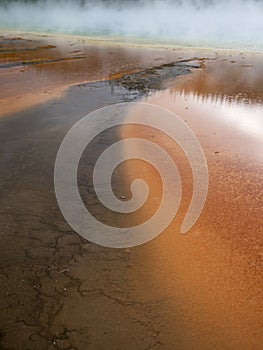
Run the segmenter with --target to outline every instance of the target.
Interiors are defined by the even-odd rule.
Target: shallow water
[[[0,341],[3,348],[22,349],[29,348],[42,350],[74,347],[81,350],[102,348],[119,349],[149,348],[164,349],[262,349],[262,216],[263,212],[262,105],[262,56],[252,55],[210,54],[163,50],[142,52],[142,48],[126,49],[111,47],[91,48],[79,43],[87,59],[78,65],[75,60],[27,66],[28,72],[18,72],[16,67],[4,68],[0,73],[6,88],[1,91],[6,99],[13,93],[24,99],[23,88],[51,91],[54,84],[83,83],[69,87],[60,98],[53,95],[45,102],[13,111],[0,120],[1,148],[0,208],[1,224],[1,247],[0,266],[2,315],[0,319]],[[151,102],[175,112],[196,134],[205,152],[209,170],[209,192],[203,212],[194,227],[185,235],[180,234],[180,227],[191,198],[193,186],[191,169],[182,150],[163,134],[148,129],[134,128],[111,130],[95,140],[88,150],[89,159],[83,156],[78,175],[81,195],[93,209],[93,214],[112,225],[139,223],[154,212],[158,205],[162,188],[158,174],[147,164],[129,163],[118,170],[113,178],[113,185],[119,197],[129,198],[131,179],[143,176],[152,190],[149,205],[129,218],[106,212],[99,205],[94,192],[87,180],[99,154],[115,140],[132,136],[144,137],[156,142],[169,152],[177,165],[182,179],[183,192],[181,206],[175,219],[162,235],[147,244],[131,249],[109,249],[86,242],[68,226],[60,212],[55,198],[53,182],[55,158],[62,139],[71,127],[86,114],[100,107],[128,100]],[[127,79],[121,83],[121,77],[131,62],[134,66],[130,71],[181,59],[203,66],[192,70],[192,74],[165,82],[143,98],[140,91],[128,90]],[[35,50],[38,58],[67,57],[69,50],[59,52],[60,45],[56,48]],[[82,83],[84,79],[115,77],[117,72],[118,82]],[[23,52],[14,52],[16,62],[23,59]],[[22,47],[20,38],[16,42],[18,49]],[[95,63],[87,68],[87,62]],[[25,59],[35,59],[27,55]]]
[[[163,299],[167,298],[165,311],[166,323],[162,323],[160,335],[163,341],[169,339],[172,344],[180,344],[178,348],[227,348],[232,349],[253,347],[258,348],[262,337],[259,332],[262,322],[259,315],[262,309],[262,228],[263,204],[263,131],[262,75],[256,73],[262,71],[262,63],[256,59],[251,66],[230,61],[206,62],[202,70],[193,71],[192,75],[180,78],[176,85],[146,98],[144,102],[154,104],[173,112],[189,126],[198,138],[203,148],[207,161],[209,173],[209,186],[207,199],[202,213],[194,227],[185,235],[180,234],[180,227],[187,211],[193,191],[193,182],[191,169],[187,157],[173,141],[158,131],[133,127],[122,131],[122,137],[140,137],[148,139],[162,146],[170,155],[178,167],[181,177],[183,193],[180,208],[174,220],[161,236],[144,246],[137,249],[138,258],[141,263],[133,274],[134,281],[139,274],[141,279],[134,294],[142,301]],[[126,181],[130,184],[134,178],[143,177],[153,191],[152,203],[143,208],[143,217],[148,218],[156,209],[156,200],[160,202],[163,189],[158,175],[153,169],[142,164],[127,163],[126,168]],[[140,106],[133,110],[140,121]],[[177,336],[175,329],[180,329],[182,338]],[[143,279],[144,287],[140,287]],[[128,189],[125,195],[130,195]],[[184,303],[180,305],[179,299]]]

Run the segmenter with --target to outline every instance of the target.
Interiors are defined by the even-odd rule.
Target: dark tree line
[[[123,5],[128,6],[126,5],[131,5],[131,6],[136,3],[146,3],[153,2],[156,0],[0,0],[0,5],[7,5],[13,3],[27,3],[25,4],[40,3],[42,4],[47,3],[62,3],[69,2],[83,6],[90,4],[94,4],[115,5],[121,6]],[[198,6],[203,5],[211,5],[211,4],[220,2],[222,0],[166,0],[172,2],[179,4],[182,4],[186,2],[189,3],[189,2],[193,4]],[[263,0],[253,0],[256,2],[263,2]],[[240,2],[245,1],[250,1],[248,0],[240,0]],[[162,1],[167,1],[165,0],[159,0]]]

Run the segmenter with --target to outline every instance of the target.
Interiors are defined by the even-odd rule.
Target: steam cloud
[[[6,2],[0,6],[0,27],[7,29],[17,29],[21,30],[70,34],[81,34],[95,36],[120,37],[126,40],[144,39],[153,42],[163,41],[176,44],[245,49],[263,50],[263,2],[259,0],[224,0],[220,1],[198,0],[173,1],[171,0],[114,2],[107,1],[101,2],[78,2],[68,1],[20,2]]]

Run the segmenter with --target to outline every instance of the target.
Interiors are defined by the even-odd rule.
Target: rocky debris
[[[126,74],[121,77],[111,81],[112,86],[122,86],[129,91],[137,91],[137,94],[143,95],[147,94],[151,91],[161,90],[171,86],[175,84],[175,81],[178,76],[183,75],[190,74],[192,69],[199,68],[199,65],[193,65],[187,64],[182,61],[178,62],[174,62],[153,67],[152,68],[144,69],[138,72],[130,74]]]

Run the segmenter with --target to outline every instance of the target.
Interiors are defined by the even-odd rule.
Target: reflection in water
[[[193,74],[178,80],[177,84],[164,91],[157,93],[153,98],[148,100],[172,110],[187,122],[197,135],[201,138],[208,148],[217,151],[223,151],[228,152],[225,154],[234,153],[240,157],[253,157],[254,160],[262,161],[263,135],[263,67],[259,56],[255,55],[246,60],[247,65],[243,63],[243,56],[235,61],[231,55],[230,60],[219,60],[206,62],[204,69],[194,70]]]
[[[262,106],[254,106],[256,105],[249,106],[242,104],[233,103],[229,105],[221,104],[222,116],[227,124],[231,124],[237,128],[240,128],[243,133],[247,133],[252,137],[257,137],[261,142],[263,147],[262,139],[263,141],[263,123],[262,116],[263,110]]]
[[[190,92],[204,100],[208,98],[217,101],[240,102],[249,104],[252,103],[257,103],[261,104],[263,100],[263,69],[262,60],[260,55],[251,55],[247,56],[244,54],[229,54],[224,57],[216,59],[216,61],[204,63],[204,69],[200,70],[188,79],[182,81],[176,88],[176,90],[183,91],[185,94]]]
[[[167,89],[167,90],[155,94],[154,96],[147,98],[147,102],[157,104],[174,112],[190,126],[201,142],[207,148],[207,152],[223,152],[227,157],[234,154],[241,159],[249,159],[262,162],[263,157],[263,106],[257,103],[252,103],[248,104],[243,102],[232,100],[230,101],[224,98],[213,97],[212,95],[203,96],[199,93],[181,91]]]
[[[134,340],[144,348],[195,349],[262,349],[262,268],[262,214],[263,210],[262,131],[262,66],[256,56],[232,62],[233,58],[226,55],[227,62],[218,57],[214,62],[182,79],[176,79],[175,86],[147,97],[146,101],[158,104],[176,113],[192,128],[203,148],[208,162],[209,174],[209,191],[205,208],[196,224],[187,235],[180,235],[179,230],[192,194],[192,182],[191,170],[184,154],[170,139],[157,132],[133,128],[122,130],[121,135],[144,137],[158,143],[173,156],[182,179],[182,202],[175,220],[162,235],[148,244],[123,252],[108,250],[89,244],[82,245],[74,232],[69,231],[58,211],[53,194],[53,167],[59,144],[71,126],[86,113],[107,104],[121,101],[124,89],[112,92],[108,84],[78,86],[71,88],[59,104],[52,104],[24,113],[24,117],[4,121],[2,137],[4,148],[9,150],[3,160],[4,214],[3,237],[6,241],[2,256],[3,278],[7,273],[9,284],[4,278],[2,293],[4,305],[11,305],[9,314],[3,326],[9,339],[18,343],[24,339],[28,342],[28,333],[20,326],[17,340],[10,324],[25,317],[25,313],[44,323],[36,322],[37,329],[47,330],[47,348],[50,344],[51,335],[57,336],[61,325],[76,331],[76,339],[83,339],[83,349],[87,349],[87,339],[102,348],[112,347],[112,340],[117,339],[115,348],[122,348],[128,338]],[[80,74],[89,70],[90,51],[83,67],[78,60],[30,66],[28,73],[13,68],[0,77],[8,81],[4,93],[12,95],[15,89],[40,87],[45,90],[68,73],[67,84],[74,78],[74,72]],[[123,200],[131,197],[129,184],[142,174],[149,185],[151,200],[144,208],[143,218],[136,213],[137,224],[158,208],[162,183],[150,165],[133,163],[123,164],[124,171],[117,168],[116,183],[125,182],[116,194]],[[120,70],[122,57],[128,60],[129,55],[121,57],[119,49],[109,48],[103,52],[105,68],[109,56]],[[92,158],[113,140],[113,133],[109,133],[108,139],[104,137],[91,150]],[[145,62],[145,56],[140,60],[139,50],[134,50],[134,62]],[[80,185],[87,185],[85,168],[80,174]],[[21,276],[25,280],[24,289],[16,286]],[[11,310],[23,300],[22,306],[11,316]],[[107,223],[115,218],[100,212]],[[60,347],[76,345],[70,339]],[[152,333],[148,347],[143,340]],[[46,294],[51,303],[43,303],[42,299]],[[94,211],[100,211],[91,197]],[[120,223],[127,222],[127,218],[121,217]],[[64,340],[65,328],[59,340]],[[16,269],[10,274],[12,263]],[[114,52],[118,54],[118,59],[113,59]],[[128,169],[128,176],[121,176]],[[31,288],[34,281],[38,288]],[[86,161],[89,171],[91,163]]]
[[[173,61],[182,56],[180,49],[176,54],[172,49],[166,50],[165,55],[159,48],[144,48],[132,46],[122,46],[112,43],[107,45],[99,42],[77,37],[62,38],[44,35],[24,34],[17,36],[11,34],[0,36],[0,81],[1,89],[0,93],[1,115],[10,114],[15,111],[19,111],[58,96],[70,85],[109,79],[109,76],[126,72],[133,72],[139,69]]]
[[[159,237],[146,245],[136,248],[135,257],[139,262],[132,274],[134,286],[133,298],[145,304],[149,299],[158,301],[158,307],[166,322],[157,321],[161,336],[172,344],[180,344],[182,349],[235,349],[260,348],[261,331],[262,285],[262,235],[263,193],[262,188],[263,106],[251,99],[249,104],[225,93],[217,94],[202,85],[203,89],[198,90],[196,84],[190,89],[191,81],[195,79],[195,74],[184,79],[175,87],[158,92],[146,98],[146,102],[156,104],[174,112],[190,126],[200,141],[207,159],[209,172],[209,192],[203,212],[194,226],[186,235],[180,235],[180,227],[192,194],[192,177],[186,157],[171,140],[158,132],[136,128],[122,132],[122,137],[144,137],[158,144],[170,153],[179,170],[183,192],[179,210],[173,222]],[[144,178],[150,188],[159,186],[142,213],[145,219],[162,194],[156,173],[150,168],[127,163],[125,178],[127,187],[131,184],[135,173],[137,178]],[[227,92],[228,81],[219,86]]]
[[[141,261],[132,277],[136,286],[134,293],[138,301],[157,300],[165,300],[165,321],[160,332],[164,339],[170,339],[173,344],[180,343],[182,349],[244,349],[251,348],[260,349],[262,342],[262,272],[261,268],[262,256],[263,172],[263,107],[262,100],[263,78],[259,73],[262,68],[260,64],[255,65],[257,59],[252,56],[251,60],[255,66],[255,72],[241,65],[229,62],[221,64],[211,64],[176,82],[176,85],[146,98],[146,102],[156,104],[174,112],[188,124],[197,136],[204,150],[207,159],[209,172],[209,191],[204,210],[192,230],[186,235],[180,235],[180,224],[187,208],[192,188],[192,180],[190,171],[183,162],[185,155],[178,152],[173,144],[163,136],[149,132],[146,136],[170,152],[179,169],[182,182],[183,193],[180,209],[174,221],[162,235],[144,247],[138,247],[137,253]],[[147,182],[153,185],[157,183],[156,175],[149,169],[143,171],[143,175],[147,174]],[[140,136],[142,131],[133,129],[133,136]],[[170,329],[180,329],[180,336],[176,338],[175,332]],[[128,166],[128,174],[133,174],[133,168]],[[137,282],[139,275],[142,280]],[[127,131],[124,136],[130,136]]]
[[[256,137],[263,141],[263,106],[259,103],[254,103],[250,100],[241,99],[239,95],[235,97],[231,97],[226,95],[210,94],[204,95],[199,92],[187,92],[184,90],[177,92],[172,92],[175,100],[181,99],[196,106],[200,106],[205,109],[214,110],[213,115],[210,116],[214,120],[219,118],[221,122],[232,128],[240,129],[240,131],[249,135],[252,137]]]

